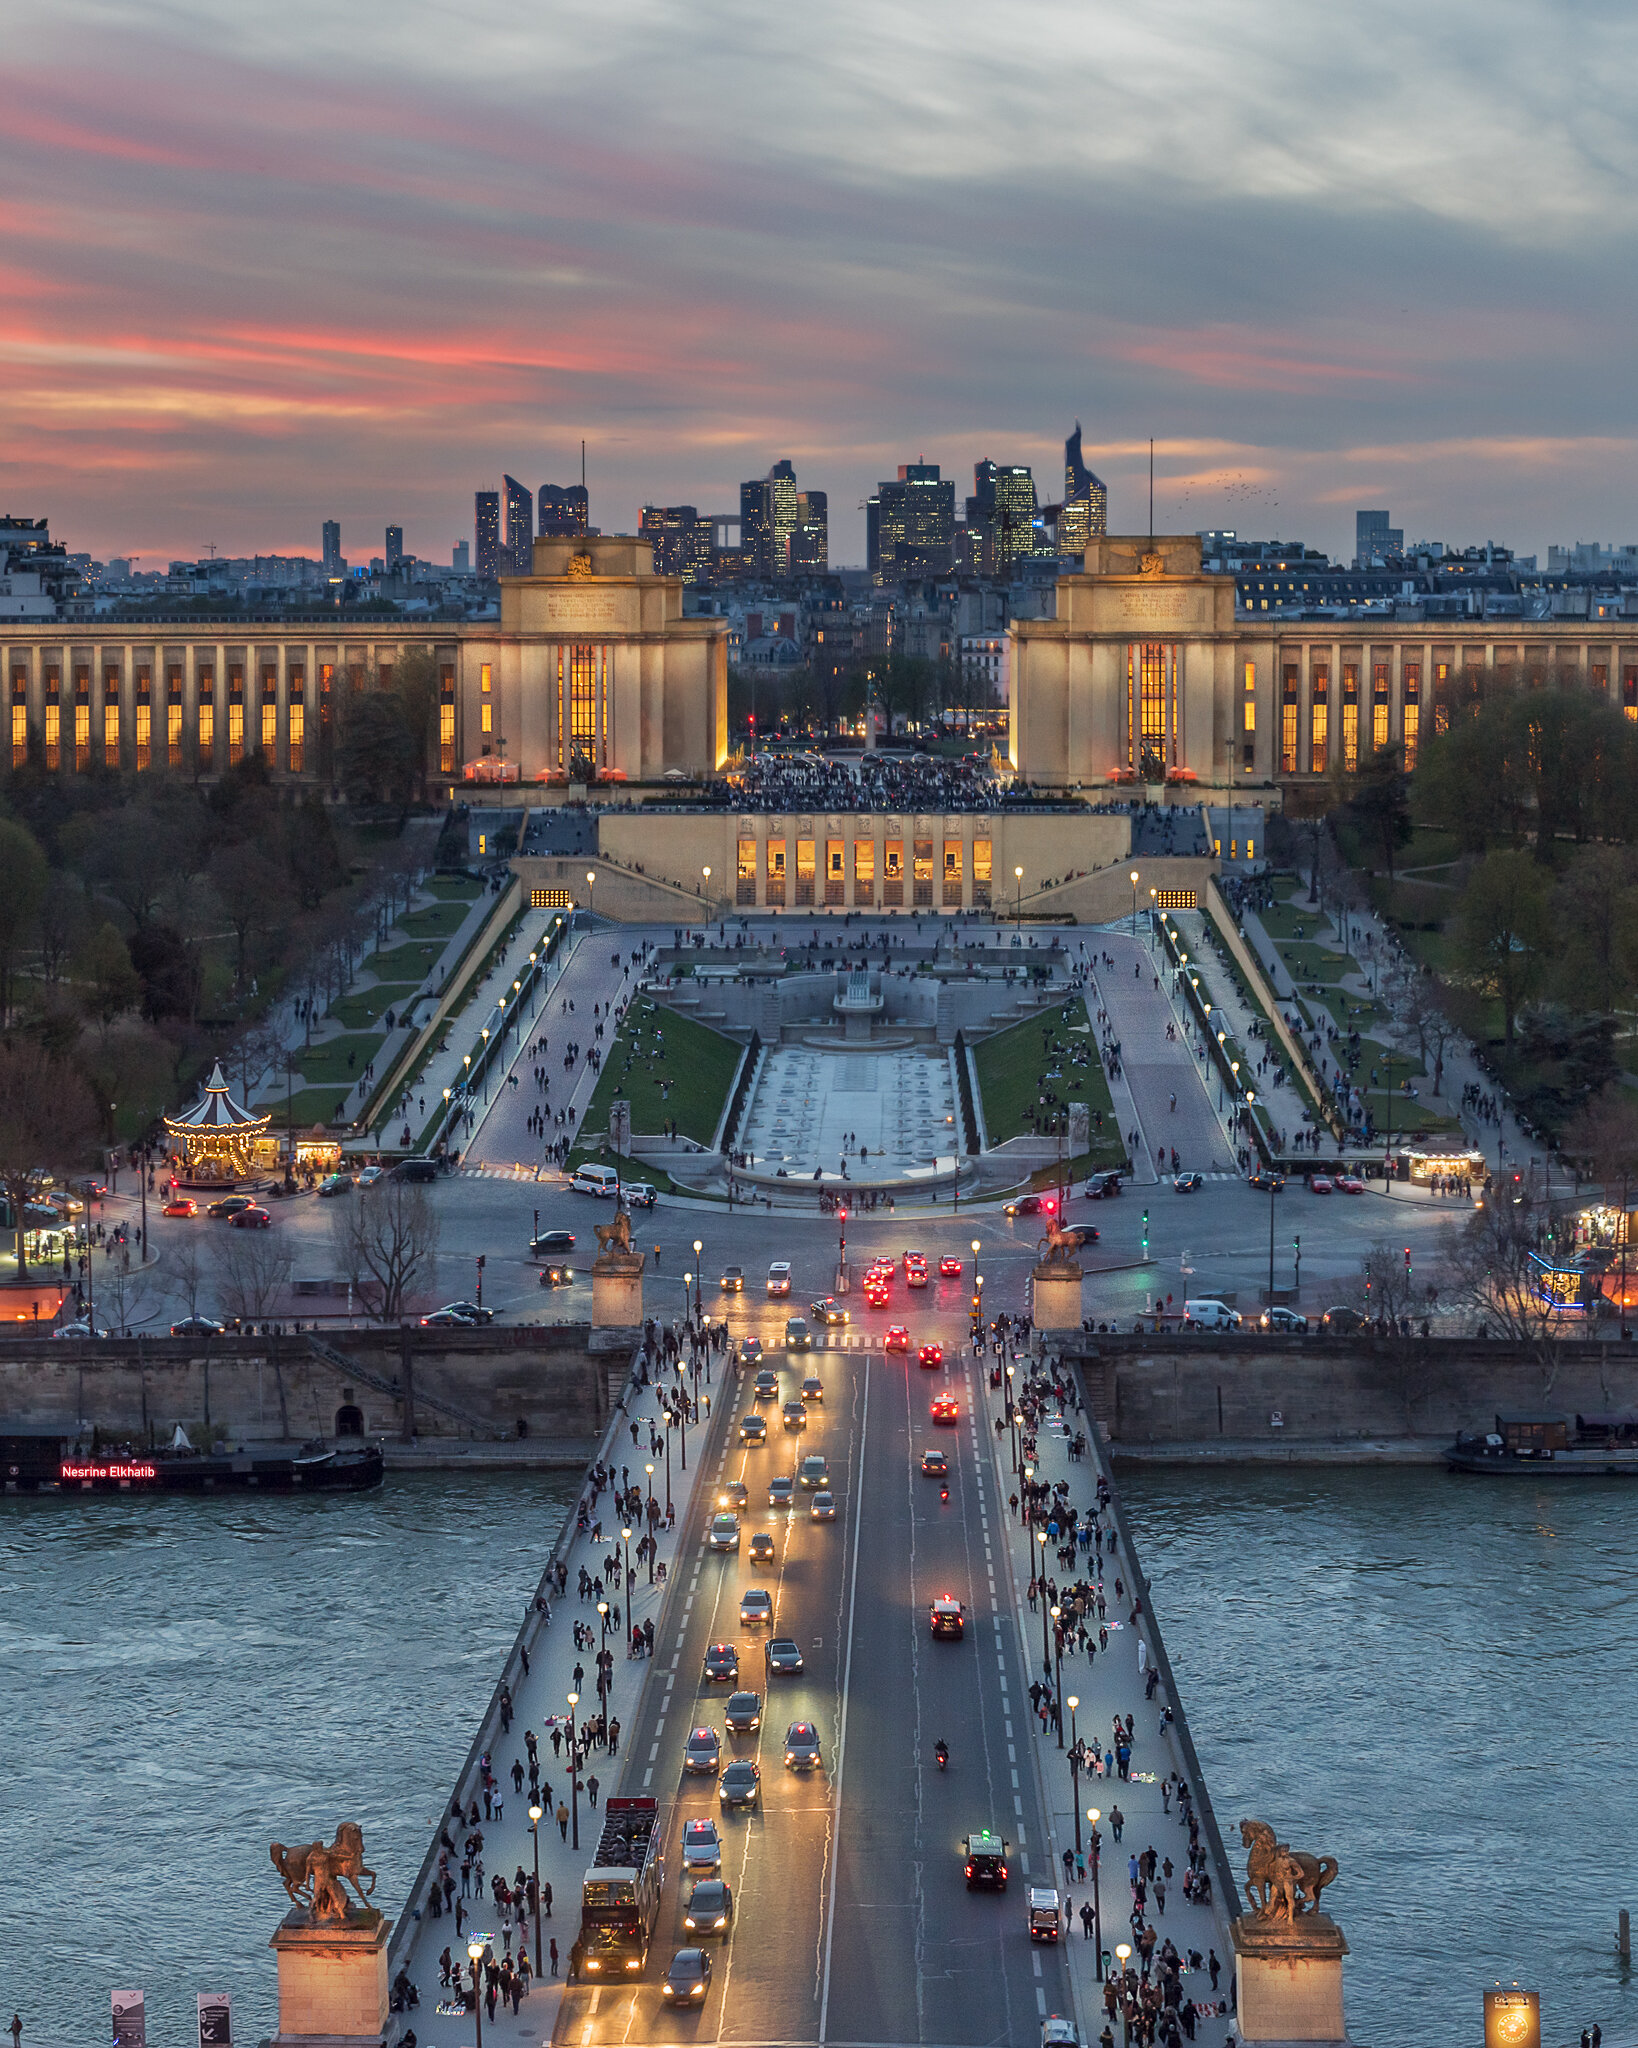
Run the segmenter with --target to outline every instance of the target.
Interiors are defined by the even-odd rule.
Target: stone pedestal
[[[1033,1302],[1031,1314],[1034,1327],[1037,1331],[1079,1330],[1082,1322],[1082,1292],[1083,1268],[1076,1262],[1047,1261],[1037,1264],[1033,1270]]]
[[[1326,1914],[1311,1911],[1292,1922],[1265,1922],[1247,1914],[1234,1921],[1231,1931],[1237,1966],[1239,2030],[1246,2044],[1329,2044],[1334,2048],[1346,2043],[1343,2009],[1342,1960],[1349,1948],[1341,1932]]]
[[[608,1251],[599,1255],[592,1265],[592,1331],[640,1329],[643,1323],[643,1286],[644,1254]]]
[[[385,2037],[389,2014],[388,1941],[392,1923],[377,1911],[353,1911],[345,1922],[314,1923],[305,1908],[289,1912],[270,1941],[277,1954],[279,2026],[272,2048],[379,2048]]]

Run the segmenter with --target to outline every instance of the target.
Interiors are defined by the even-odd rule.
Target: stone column
[[[288,1913],[270,1940],[277,1956],[279,2008],[276,2048],[341,2048],[381,2048],[389,2022],[388,1941],[392,1923],[376,1911],[350,1913],[345,1921],[315,1923],[307,1909],[297,1908]]]
[[[1232,1923],[1231,1936],[1236,1956],[1238,2021],[1241,2037],[1246,2043],[1312,2044],[1318,2048],[1346,2048],[1342,1990],[1342,1958],[1350,1951],[1341,1932],[1326,1914],[1314,1910],[1291,1921],[1270,1921],[1257,1914],[1244,1914]]]
[[[644,1254],[610,1249],[600,1253],[592,1265],[592,1328],[589,1348],[594,1351],[618,1350],[633,1342],[643,1325],[643,1288]]]
[[[1031,1318],[1035,1328],[1040,1331],[1079,1330],[1082,1324],[1082,1293],[1083,1271],[1078,1262],[1046,1260],[1033,1268],[1033,1301]]]

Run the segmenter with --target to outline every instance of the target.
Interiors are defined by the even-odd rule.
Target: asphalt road
[[[768,1445],[739,1447],[736,1416],[752,1405],[747,1386],[726,1402],[720,1385],[710,1448],[715,1483],[700,1502],[695,1545],[673,1596],[641,1715],[629,1734],[624,1792],[648,1790],[670,1805],[667,1885],[644,1982],[635,1988],[578,1988],[566,1998],[555,2039],[570,2044],[708,2040],[739,2044],[985,2043],[1028,2040],[1044,2011],[1064,2011],[1067,1992],[1058,1953],[1029,1945],[1023,1900],[1031,1847],[1046,1838],[1024,1727],[1012,1724],[1023,1685],[1014,1632],[1001,1628],[990,1529],[1000,1498],[963,1360],[938,1374],[874,1349],[778,1355],[783,1400],[812,1365],[826,1385],[802,1433],[783,1432],[772,1404]],[[759,1734],[724,1740],[724,1754],[756,1755],[763,1771],[760,1810],[723,1819],[724,1873],[735,1890],[735,1927],[714,1949],[715,1975],[704,2008],[680,2013],[662,2007],[657,1984],[675,1948],[686,1944],[680,1831],[686,1818],[719,1813],[714,1781],[681,1771],[690,1727],[722,1724],[728,1687],[704,1682],[704,1651],[714,1640],[738,1643],[743,1682],[765,1695]],[[767,1506],[766,1479],[814,1450],[829,1458],[839,1519],[814,1525],[803,1494],[792,1511]],[[800,1677],[766,1680],[759,1632],[738,1625],[740,1591],[764,1583],[776,1596],[775,1632],[795,1636],[806,1662]],[[959,1838],[989,1824],[1014,1844],[1013,1882],[1004,1894],[966,1891]],[[703,1529],[722,1479],[737,1476],[752,1489],[739,1555],[707,1554]],[[798,1775],[783,1766],[783,1732],[792,1719],[813,1720],[824,1744],[823,1770]],[[933,1641],[927,1624],[930,1599],[951,1592],[967,1604],[970,1625],[962,1642]],[[950,1501],[919,1465],[931,1442],[951,1455]],[[934,1429],[927,1408],[939,1388],[959,1394],[959,1425]],[[753,1568],[747,1542],[757,1528],[776,1535],[775,1563]],[[932,1751],[941,1734],[952,1749],[949,1773],[938,1773]]]

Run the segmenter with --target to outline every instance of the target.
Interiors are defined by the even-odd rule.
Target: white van
[[[571,1189],[603,1197],[615,1197],[619,1188],[619,1176],[617,1170],[607,1166],[584,1163],[575,1169],[571,1179]]]
[[[1221,1301],[1213,1298],[1185,1300],[1184,1309],[1184,1327],[1218,1331],[1236,1331],[1241,1325],[1241,1316]]]

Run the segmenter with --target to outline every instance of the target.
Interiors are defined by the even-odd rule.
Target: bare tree
[[[1436,976],[1405,958],[1391,966],[1383,983],[1383,995],[1390,1013],[1390,1035],[1401,1048],[1416,1055],[1430,1076],[1432,1094],[1441,1096],[1444,1060],[1457,1029],[1445,1005],[1443,987]]]
[[[1529,1196],[1514,1202],[1503,1185],[1450,1242],[1447,1268],[1449,1297],[1478,1311],[1482,1324],[1528,1349],[1542,1374],[1542,1396],[1550,1393],[1561,1368],[1565,1318],[1542,1293],[1538,1246],[1544,1240],[1550,1218],[1546,1204]]]
[[[112,1335],[131,1336],[134,1325],[150,1322],[155,1311],[147,1305],[155,1288],[152,1270],[128,1265],[129,1248],[121,1245],[112,1259],[107,1259],[97,1277],[96,1300],[105,1328]]]
[[[213,1247],[218,1295],[228,1313],[245,1321],[264,1320],[290,1276],[294,1258],[282,1231],[229,1227]]]
[[[1424,1317],[1440,1295],[1445,1279],[1443,1255],[1438,1256],[1429,1264],[1418,1265],[1402,1245],[1379,1239],[1363,1253],[1357,1273],[1344,1285],[1348,1303],[1373,1319],[1384,1317],[1396,1325],[1400,1319]]]
[[[39,1197],[53,1167],[89,1164],[94,1155],[96,1121],[93,1101],[83,1078],[32,1041],[0,1042],[0,1185],[9,1206],[14,1227],[18,1279],[27,1277],[24,1243],[28,1205]]]
[[[374,1316],[382,1322],[396,1321],[404,1311],[406,1296],[434,1272],[440,1233],[440,1219],[422,1186],[390,1181],[359,1192],[355,1200],[345,1201],[332,1220],[332,1238],[338,1263]]]
[[[186,1317],[197,1317],[200,1313],[200,1302],[212,1278],[210,1263],[206,1260],[204,1240],[198,1232],[190,1230],[181,1235],[173,1251],[167,1255],[166,1266],[172,1296],[182,1304]]]

